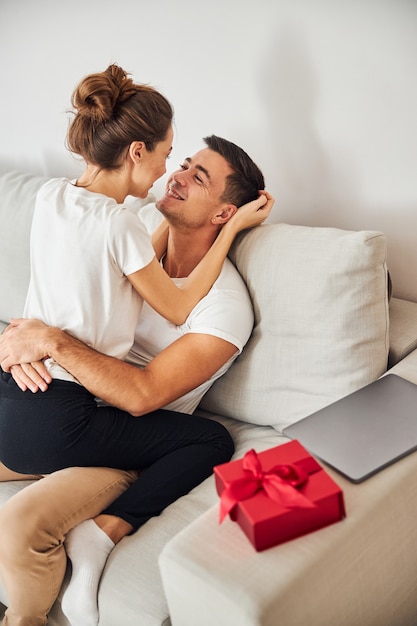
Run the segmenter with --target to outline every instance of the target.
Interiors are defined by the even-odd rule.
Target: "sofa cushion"
[[[246,348],[228,372],[214,384],[201,403],[202,408],[248,422],[271,425],[279,430],[377,378],[386,370],[389,345],[389,326],[387,292],[386,243],[383,233],[371,231],[355,232],[332,228],[297,226],[285,224],[262,225],[240,236],[229,254],[248,286],[255,310],[255,327]]]
[[[3,296],[0,300],[0,321],[7,322],[12,317],[18,317],[22,315],[30,273],[29,239],[34,205],[37,192],[41,185],[48,179],[44,177],[15,171],[1,171],[0,176],[0,292]]]

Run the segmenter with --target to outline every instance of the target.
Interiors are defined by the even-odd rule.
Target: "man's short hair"
[[[221,200],[225,202],[240,206],[258,198],[259,194],[259,190],[263,190],[265,186],[264,178],[262,172],[245,151],[235,144],[218,136],[212,135],[203,139],[208,148],[220,154],[229,164],[234,172],[226,177],[225,189],[222,195]]]

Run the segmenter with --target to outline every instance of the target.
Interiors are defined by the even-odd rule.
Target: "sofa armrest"
[[[414,549],[417,539],[417,526],[414,522],[417,499],[417,482],[408,480],[417,472],[417,454],[411,454],[359,485],[352,484],[334,472],[327,470],[344,491],[347,515],[343,521],[262,552],[256,552],[239,526],[228,518],[220,526],[218,505],[212,508],[173,538],[165,547],[160,555],[159,564],[171,619],[172,626],[229,626],[234,623],[243,626],[305,626],[351,626],[356,623],[371,626],[386,626],[417,623],[417,597],[415,593],[417,562]]]
[[[389,367],[392,367],[406,356],[417,347],[417,303],[397,298],[392,298],[389,307],[390,331],[390,336]]]
[[[395,374],[401,377],[406,379],[415,384],[417,384],[417,349],[415,349],[406,356],[392,367],[393,368],[387,370],[386,374]]]

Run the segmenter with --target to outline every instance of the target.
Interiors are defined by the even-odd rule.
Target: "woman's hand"
[[[249,228],[259,225],[267,219],[274,204],[275,200],[268,192],[263,190],[259,192],[259,198],[240,207],[229,221],[225,224],[224,228],[231,228],[236,233]]]
[[[48,389],[48,385],[52,380],[42,360],[37,362],[29,363],[18,365],[14,365],[10,368],[10,372],[18,387],[23,391],[29,390],[33,393],[40,391],[44,392]]]

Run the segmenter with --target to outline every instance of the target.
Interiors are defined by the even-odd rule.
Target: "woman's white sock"
[[[65,542],[66,552],[72,563],[72,575],[68,586],[64,593],[62,601],[62,611],[73,626],[97,626],[99,617],[97,596],[99,583],[106,561],[115,544],[108,536],[93,520],[89,519],[81,523],[68,533]]]

